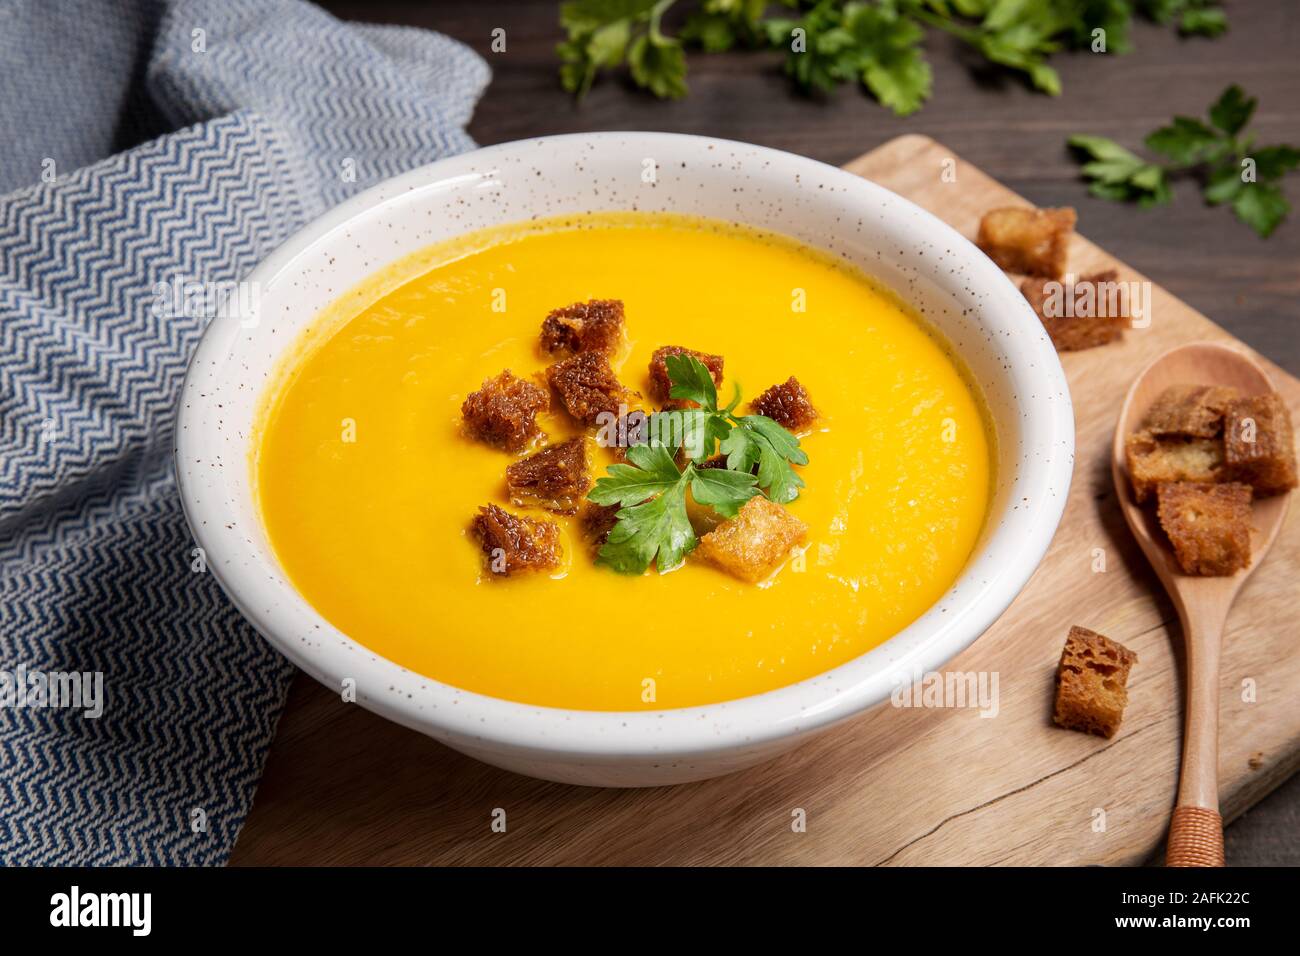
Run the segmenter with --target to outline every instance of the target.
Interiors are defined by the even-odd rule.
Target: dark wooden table
[[[728,137],[796,152],[839,165],[904,132],[926,133],[1039,205],[1073,205],[1080,211],[1080,231],[1292,372],[1300,375],[1300,212],[1265,242],[1223,210],[1204,207],[1194,183],[1179,182],[1173,205],[1145,211],[1091,199],[1063,142],[1071,132],[1099,133],[1138,149],[1145,134],[1177,114],[1199,115],[1233,81],[1261,100],[1253,125],[1262,143],[1300,143],[1300,10],[1295,0],[1255,0],[1228,4],[1232,30],[1217,40],[1179,39],[1171,29],[1138,22],[1133,32],[1136,51],[1122,57],[1077,53],[1055,58],[1065,92],[1057,99],[1030,92],[1018,78],[984,70],[950,38],[933,34],[926,43],[934,72],[934,95],[923,111],[899,120],[854,88],[813,100],[794,94],[781,74],[779,55],[740,53],[690,56],[691,96],[680,102],[659,102],[617,77],[602,78],[579,107],[558,87],[554,46],[560,38],[556,1],[327,0],[322,5],[344,18],[432,27],[466,42],[486,57],[496,74],[469,130],[482,145],[543,134],[618,129],[663,130]],[[1227,853],[1230,864],[1300,864],[1300,775],[1228,828]],[[291,720],[296,704],[325,691],[300,676],[284,731],[304,732]],[[506,52],[490,52],[492,30],[506,30]],[[1293,177],[1287,193],[1300,204],[1300,187]]]

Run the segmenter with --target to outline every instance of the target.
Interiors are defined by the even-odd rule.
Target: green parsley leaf
[[[1269,236],[1286,217],[1291,209],[1279,184],[1282,178],[1300,166],[1300,149],[1283,144],[1254,149],[1254,137],[1243,133],[1258,103],[1235,84],[1226,89],[1209,110],[1210,124],[1185,116],[1176,116],[1171,123],[1151,133],[1145,140],[1147,147],[1167,158],[1167,164],[1148,163],[1117,144],[1100,137],[1076,135],[1069,138],[1068,144],[1091,158],[1081,169],[1094,196],[1117,201],[1135,201],[1143,207],[1170,200],[1169,173],[1192,169],[1198,171],[1205,202],[1210,205],[1230,204],[1237,217],[1263,237]],[[1172,3],[1158,9],[1160,15],[1176,13],[1183,8]]]
[[[757,468],[761,455],[761,448],[748,430],[733,430],[720,445],[720,453],[727,457],[727,469],[744,473],[752,472]]]
[[[1248,225],[1263,238],[1268,238],[1290,211],[1290,206],[1280,188],[1275,185],[1261,182],[1245,183],[1232,201],[1233,211],[1240,220]]]
[[[759,479],[751,473],[718,468],[693,469],[691,484],[691,495],[697,503],[710,507],[724,517],[734,517],[746,501],[761,493],[757,485]]]
[[[1083,0],[1077,21],[1073,26],[1070,38],[1072,46],[1076,49],[1084,49],[1111,54],[1123,54],[1133,50],[1129,35],[1129,29],[1133,12],[1130,0]],[[1098,46],[1098,41],[1105,45]]]
[[[681,33],[683,40],[696,43],[707,52],[721,52],[737,46],[754,47],[766,44],[766,32],[763,20],[768,5],[767,0],[705,0],[702,9],[691,12]]]
[[[995,0],[925,0],[919,5],[923,10],[927,10],[946,18],[951,18],[955,15],[972,19],[977,19],[985,16]]]
[[[1117,183],[1095,182],[1089,186],[1089,193],[1096,197],[1112,201],[1121,202],[1129,201],[1133,198],[1133,194],[1126,183]]]
[[[707,367],[697,359],[687,354],[666,355],[665,366],[669,377],[671,398],[692,401],[710,411],[717,411],[717,398],[716,387],[711,373]]]
[[[797,438],[777,423],[763,416],[751,415],[736,420],[736,426],[720,444],[719,450],[727,456],[728,469],[745,472],[758,465],[757,483],[775,503],[783,504],[796,499],[805,482],[792,468],[793,464],[803,465],[808,463],[807,455],[801,449]]]
[[[621,573],[643,574],[654,562],[661,574],[679,566],[698,541],[687,515],[685,503],[685,481],[681,481],[658,496],[635,506],[623,508],[617,514],[617,521],[597,555],[597,562]]]
[[[1226,89],[1215,104],[1210,107],[1209,113],[1210,119],[1214,126],[1231,136],[1235,136],[1249,121],[1257,104],[1257,99],[1247,97],[1238,85],[1234,84]]]
[[[659,19],[674,0],[570,0],[560,5],[560,23],[569,36],[555,48],[561,60],[560,76],[563,87],[580,98],[585,95],[600,70],[619,66],[626,60],[635,83],[664,98],[677,98],[686,94],[686,62],[679,40],[662,35]]]
[[[1139,0],[1145,15],[1159,24],[1167,24],[1174,18],[1184,4],[1186,0]]]
[[[1156,130],[1146,137],[1145,142],[1148,148],[1166,157],[1178,166],[1190,166],[1202,161],[1214,159],[1223,153],[1225,144],[1220,134],[1199,120],[1183,116],[1175,116],[1171,124]]]
[[[691,14],[680,34],[683,40],[696,43],[707,53],[725,52],[735,46],[737,39],[733,26],[727,17],[702,11],[696,11]]]
[[[1233,200],[1241,190],[1245,183],[1242,177],[1240,168],[1231,161],[1229,164],[1215,169],[1209,176],[1203,194],[1206,202],[1212,205],[1218,205]]]
[[[780,19],[769,22],[769,35],[774,46],[785,48],[788,52],[784,70],[801,90],[827,92],[858,75],[860,60],[854,36],[843,24],[844,11],[842,5],[831,0],[820,0],[798,21]]]
[[[901,116],[910,114],[919,109],[930,95],[932,87],[932,72],[919,47],[925,32],[916,22],[903,16],[891,5],[850,4],[845,10],[845,22],[856,43],[863,82],[882,104]]]
[[[658,0],[568,0],[560,5],[560,21],[562,26],[571,33],[590,33],[601,27],[621,20],[630,20],[649,15]]]
[[[599,70],[614,67],[622,63],[632,35],[632,25],[648,17],[656,0],[571,0],[560,6],[560,21],[569,38],[556,47],[561,60],[561,82],[565,89],[581,98],[587,92]]]
[[[1139,5],[1144,15],[1162,25],[1178,19],[1180,34],[1213,37],[1221,35],[1227,28],[1226,14],[1215,6],[1218,0],[1139,0]]]
[[[633,79],[639,86],[648,89],[658,97],[665,99],[678,99],[687,95],[685,56],[679,40],[656,35],[652,32],[635,38],[628,51],[628,59]]]
[[[1060,93],[1060,81],[1057,72],[1045,63],[1045,58],[1060,49],[1061,44],[1055,38],[1070,30],[1077,14],[1068,5],[1037,0],[994,0],[974,36],[973,45],[991,61],[1026,73],[1035,88],[1054,96]]]
[[[1078,134],[1068,137],[1069,145],[1083,151],[1097,160],[1130,163],[1136,166],[1141,165],[1143,161],[1129,150],[1112,140],[1102,137],[1089,135]]]
[[[696,537],[686,513],[685,494],[693,470],[689,465],[686,474],[677,468],[669,449],[648,443],[627,448],[628,463],[610,466],[607,476],[599,479],[587,497],[601,505],[620,505],[616,521],[597,557],[598,562],[622,573],[643,573],[654,562],[661,572],[676,567],[696,544]]]
[[[681,448],[689,459],[702,460],[711,456],[718,441],[724,437],[731,427],[724,417],[713,410],[699,409],[677,409],[655,413],[650,416],[649,427],[650,440],[671,449]]]
[[[629,464],[614,464],[609,467],[607,476],[597,480],[588,497],[597,504],[631,506],[670,489],[681,481],[682,474],[674,462],[671,451],[658,444],[632,445],[627,449],[626,456]]]
[[[1290,146],[1279,145],[1255,150],[1249,155],[1255,162],[1257,179],[1266,181],[1280,178],[1300,165],[1300,151]]]
[[[718,410],[716,388],[708,368],[691,355],[666,356],[665,362],[671,385],[669,397],[697,402],[701,407],[694,412],[703,413],[703,419],[682,416],[681,433],[689,435],[702,443],[690,446],[688,453],[694,458],[706,458],[712,454],[715,443],[721,453],[727,456],[727,470],[746,473],[758,466],[758,484],[775,502],[784,503],[796,498],[804,482],[792,469],[792,464],[805,465],[808,460],[796,437],[773,420],[761,415],[735,416],[733,411],[740,401],[739,391],[726,410]],[[656,414],[675,426],[680,412],[670,411]],[[652,434],[656,431],[652,420]]]
[[[1116,201],[1136,201],[1145,206],[1153,205],[1169,201],[1170,193],[1163,169],[1142,159],[1114,141],[1101,137],[1085,135],[1074,135],[1067,140],[1070,146],[1093,158],[1080,169],[1085,177],[1093,181],[1089,190],[1095,196]]]
[[[1193,8],[1185,11],[1179,22],[1179,33],[1186,35],[1197,35],[1207,37],[1217,37],[1227,31],[1228,24],[1225,12],[1221,9],[1205,8]]]
[[[798,438],[782,426],[770,418],[760,415],[748,415],[739,419],[738,425],[758,432],[769,445],[783,458],[800,465],[806,465],[808,461],[807,454],[801,450]]]

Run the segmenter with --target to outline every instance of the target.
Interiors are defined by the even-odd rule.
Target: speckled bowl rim
[[[714,138],[665,133],[618,132],[567,135],[506,143],[429,164],[366,190],[299,230],[247,276],[250,283],[270,283],[321,238],[372,210],[432,184],[477,176],[544,146],[576,150],[631,149],[652,157],[717,148],[737,151],[837,188],[848,202],[893,222],[895,229],[935,237],[959,258],[969,283],[987,300],[991,340],[1006,338],[1006,360],[1021,400],[1018,467],[1002,513],[993,514],[983,543],[953,587],[927,612],[884,644],[818,676],[760,694],[709,705],[657,711],[585,711],[531,705],[467,691],[412,672],[353,641],[324,619],[290,584],[265,542],[227,525],[240,484],[252,485],[246,467],[211,468],[206,457],[223,425],[216,397],[228,383],[236,324],[211,322],[192,358],[180,396],[175,461],[185,514],[209,567],[242,615],[282,654],[328,687],[339,689],[344,678],[355,678],[359,703],[379,714],[455,746],[616,764],[619,758],[685,757],[745,749],[833,724],[887,699],[901,675],[937,670],[986,632],[1018,595],[1046,554],[1064,509],[1073,467],[1074,427],[1068,388],[1058,358],[1039,321],[1010,280],[970,242],[933,215],[871,181],[814,160],[777,150]]]

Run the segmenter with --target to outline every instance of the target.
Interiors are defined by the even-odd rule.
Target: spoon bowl
[[[1171,866],[1223,866],[1222,822],[1218,808],[1217,773],[1218,737],[1218,671],[1224,624],[1233,601],[1250,574],[1262,562],[1282,526],[1291,497],[1289,493],[1255,500],[1252,505],[1251,559],[1247,567],[1231,576],[1205,577],[1184,574],[1152,508],[1137,504],[1127,469],[1124,449],[1126,437],[1137,429],[1155,399],[1170,385],[1197,384],[1234,387],[1246,397],[1275,391],[1272,382],[1262,368],[1246,353],[1215,343],[1193,343],[1165,352],[1145,368],[1131,387],[1121,409],[1113,441],[1112,472],[1120,508],[1132,532],[1170,596],[1179,615],[1187,647],[1187,697],[1180,787],[1168,838],[1167,863]]]

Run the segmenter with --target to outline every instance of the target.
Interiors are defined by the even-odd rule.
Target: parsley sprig
[[[719,408],[716,388],[709,370],[691,355],[667,356],[671,398],[694,402],[698,406],[659,412],[649,417],[646,442],[627,448],[627,463],[613,464],[587,495],[599,505],[618,505],[617,519],[598,555],[598,562],[622,573],[641,574],[654,563],[661,573],[676,568],[699,541],[687,515],[687,490],[697,504],[709,507],[723,517],[734,517],[748,499],[765,492],[770,499],[781,504],[795,499],[804,483],[792,466],[807,464],[808,458],[797,438],[772,419],[759,415],[735,415],[740,399],[739,389],[729,405]],[[725,456],[725,467],[699,467],[716,453]],[[686,463],[682,468],[675,459],[679,448]]]
[[[680,470],[670,449],[653,443],[633,446],[627,450],[628,464],[612,464],[606,477],[600,478],[587,497],[601,505],[621,505],[615,524],[598,554],[598,562],[622,573],[641,574],[654,562],[662,573],[678,566],[698,542],[686,511],[686,491],[689,487],[696,502],[709,505],[724,515],[734,515],[742,504],[757,493],[755,476],[727,470],[698,469],[692,461]]]
[[[580,96],[586,94],[600,69],[620,66],[626,59],[634,82],[661,98],[677,99],[686,94],[686,63],[681,41],[663,34],[661,27],[661,17],[675,0],[572,0],[561,5],[560,18],[569,38],[556,47],[561,60],[561,80],[565,89]]]
[[[735,409],[741,400],[738,388],[730,405],[720,409],[712,376],[703,364],[690,355],[670,355],[665,361],[671,384],[670,397],[695,402],[700,408],[656,413],[651,419],[651,432],[655,431],[655,419],[682,421],[683,447],[688,452],[702,452],[701,457],[706,458],[713,454],[713,441],[717,440],[718,452],[726,456],[727,470],[748,473],[757,468],[757,484],[774,502],[783,504],[796,499],[804,482],[791,466],[807,464],[808,459],[797,438],[774,420],[761,415],[735,416]]]
[[[1179,34],[1215,37],[1225,32],[1228,26],[1225,12],[1217,7],[1217,0],[1140,0],[1143,11],[1149,18],[1162,25],[1177,21]]]
[[[829,92],[843,82],[861,81],[880,102],[900,116],[917,111],[932,92],[932,71],[920,48],[925,29],[914,19],[904,13],[904,5],[887,0],[874,4],[823,1],[810,6],[801,19],[775,18],[764,23],[767,37],[772,47],[789,49],[784,70],[801,90]]]
[[[558,48],[563,86],[582,97],[600,72],[627,63],[634,83],[664,99],[687,95],[685,47],[691,45],[709,53],[739,48],[784,50],[786,73],[802,91],[829,91],[842,84],[859,82],[898,116],[917,111],[931,95],[932,73],[922,49],[927,27],[943,30],[970,46],[989,62],[1023,73],[1035,88],[1054,96],[1060,93],[1060,78],[1046,60],[1064,47],[1119,54],[1130,51],[1129,25],[1136,14],[1159,23],[1176,23],[1180,33],[1216,37],[1228,28],[1217,0],[850,0],[783,0],[779,5],[762,0],[571,0],[560,5],[560,21],[568,37]],[[672,7],[687,13],[677,37],[665,34],[662,20]]]
[[[1080,171],[1091,181],[1090,192],[1098,197],[1118,201],[1134,201],[1145,207],[1165,203],[1171,199],[1170,176],[1188,172],[1200,179],[1204,200],[1211,205],[1230,204],[1237,217],[1262,237],[1268,237],[1291,211],[1281,187],[1282,178],[1300,164],[1300,150],[1286,144],[1256,148],[1255,137],[1244,132],[1258,103],[1237,85],[1229,86],[1208,110],[1208,123],[1198,118],[1176,115],[1170,123],[1150,133],[1144,141],[1147,148],[1163,157],[1163,161],[1146,161],[1112,140],[1097,136],[1071,135],[1069,144],[1088,158]]]

